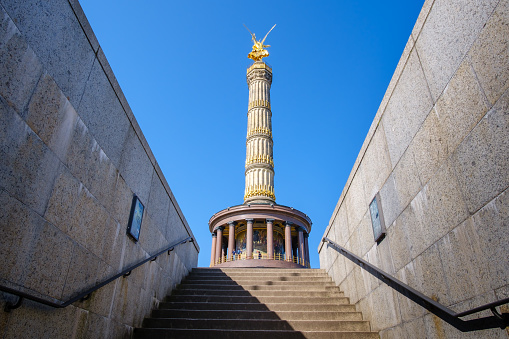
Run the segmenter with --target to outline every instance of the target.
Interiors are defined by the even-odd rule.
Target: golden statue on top
[[[269,55],[268,51],[263,48],[267,48],[271,46],[269,45],[265,45],[263,44],[268,35],[276,25],[276,23],[267,33],[264,38],[260,41],[256,40],[256,37],[254,33],[253,33],[244,25],[251,35],[252,36],[253,44],[252,51],[248,54],[248,58],[249,58],[255,61],[259,61],[263,59],[262,58],[270,56]]]

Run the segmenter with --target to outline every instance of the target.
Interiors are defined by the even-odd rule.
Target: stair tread
[[[310,338],[314,339],[337,338],[361,339],[366,338],[379,338],[378,333],[370,331],[370,325],[343,294],[323,269],[312,269],[209,268],[198,268],[193,270],[159,306],[143,323],[144,327],[135,329],[134,338],[212,338],[219,337],[223,339],[234,338],[250,339],[265,336],[272,338]]]

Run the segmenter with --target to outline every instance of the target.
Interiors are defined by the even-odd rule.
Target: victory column
[[[215,214],[209,221],[209,229],[212,234],[212,245],[210,267],[309,267],[308,237],[312,223],[307,215],[293,208],[277,204],[274,192],[274,169],[270,95],[272,80],[272,68],[261,59],[270,55],[266,49],[271,46],[264,43],[268,35],[276,25],[274,25],[262,40],[257,40],[255,34],[251,33],[253,44],[252,50],[247,56],[255,62],[247,68],[247,80],[249,91],[246,151],[244,204],[230,207]]]

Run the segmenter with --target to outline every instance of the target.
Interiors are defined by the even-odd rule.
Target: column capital
[[[212,237],[212,238],[216,238],[217,236],[218,235],[214,232],[215,233],[211,233]]]
[[[304,238],[308,238],[309,237],[309,233],[304,232]]]
[[[246,220],[246,222],[251,223],[255,222],[254,221],[254,219],[250,218],[244,220]]]
[[[301,232],[306,233],[306,229],[304,227],[300,226],[298,228],[297,226],[297,231]]]
[[[229,226],[234,226],[238,223],[235,221],[231,221],[227,223]]]
[[[217,230],[223,231],[225,228],[224,226],[221,226],[217,227]]]
[[[266,222],[269,223],[269,222],[272,223],[276,220],[274,219],[266,219]]]
[[[288,221],[285,221],[285,226],[289,226],[293,225],[293,223]]]

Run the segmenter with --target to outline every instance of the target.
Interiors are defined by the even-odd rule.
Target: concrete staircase
[[[153,311],[152,316],[144,320],[143,327],[135,329],[133,338],[240,338],[244,339],[259,338],[269,339],[274,338],[379,338],[378,334],[370,331],[369,322],[362,320],[362,316],[336,286],[323,270],[317,269],[228,268],[220,269],[196,268],[172,293],[165,302],[160,303],[159,309]]]

